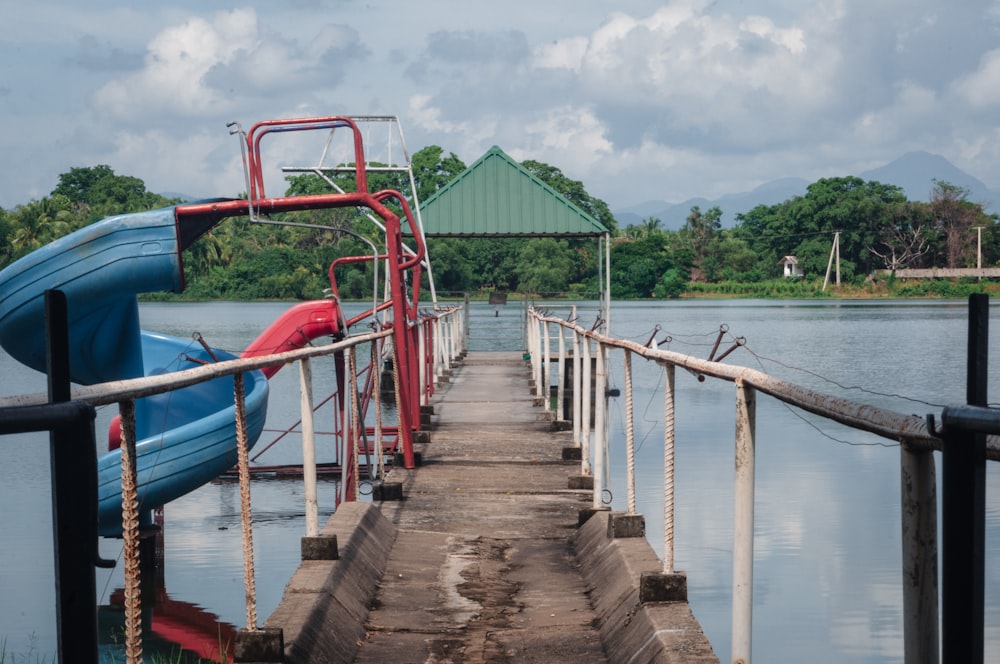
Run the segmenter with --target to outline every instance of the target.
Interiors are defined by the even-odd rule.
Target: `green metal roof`
[[[421,204],[420,211],[425,237],[509,236],[514,237],[547,236],[593,236],[609,233],[604,226],[504,153],[499,147],[495,146],[463,172]]]

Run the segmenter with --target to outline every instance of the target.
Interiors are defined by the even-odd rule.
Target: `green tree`
[[[17,256],[26,254],[66,234],[70,229],[70,222],[73,216],[70,210],[71,206],[69,199],[61,194],[29,202],[25,205],[17,207],[10,215],[13,230],[10,236],[10,243]]]
[[[943,248],[940,242],[936,248],[938,257],[944,259],[945,267],[951,268],[972,267],[976,266],[976,237],[975,226],[987,226],[992,222],[982,209],[981,205],[975,204],[967,200],[968,190],[946,182],[934,180],[935,184],[931,194],[930,208],[934,223],[934,229],[943,241]]]
[[[519,252],[515,269],[520,278],[518,287],[518,291],[539,294],[564,293],[569,289],[569,278],[574,271],[573,261],[566,241],[553,238],[539,238],[524,244]]]
[[[868,273],[880,262],[870,250],[879,240],[886,225],[891,223],[894,208],[907,200],[899,187],[853,177],[822,178],[808,187],[806,194],[772,206],[759,206],[746,213],[737,215],[737,233],[759,257],[769,276],[780,276],[776,263],[783,255],[796,255],[808,274],[823,274],[828,259],[820,257],[824,252],[828,258],[835,231],[840,233],[841,272],[849,277],[853,272]]]
[[[869,246],[869,250],[881,260],[886,269],[893,271],[915,264],[932,249],[932,241],[934,237],[934,226],[930,206],[921,202],[904,202],[893,207],[890,214],[881,230],[875,245]]]
[[[147,191],[145,183],[137,177],[117,175],[107,164],[90,167],[75,167],[60,175],[58,183],[51,196],[64,196],[71,202],[74,212],[79,215],[80,221],[77,225],[84,225],[104,217],[119,214],[153,209],[179,203],[177,199],[169,199]]]
[[[467,240],[451,238],[428,239],[428,251],[432,260],[432,266],[436,289],[440,292],[462,292],[479,290],[482,285],[477,278],[478,274],[476,267],[470,258],[465,246]]]
[[[647,298],[653,296],[654,290],[664,274],[669,268],[680,267],[670,247],[671,237],[663,232],[632,241],[621,241],[613,244],[611,255],[611,293],[614,298]]]
[[[440,189],[465,170],[466,166],[459,157],[452,152],[445,156],[442,148],[436,145],[432,145],[424,148],[415,153],[411,160],[411,166],[416,184],[419,201],[424,202]]]
[[[721,219],[722,211],[717,205],[702,213],[699,206],[693,206],[680,233],[689,243],[694,256],[694,270],[692,274],[692,281],[712,280],[715,274],[721,266],[718,257],[711,254],[717,234],[721,227]]]
[[[605,202],[588,194],[582,182],[577,180],[573,180],[564,175],[560,169],[544,163],[533,160],[526,160],[520,163],[524,168],[554,189],[582,210],[598,221],[611,232],[617,231],[617,223],[613,215]]]

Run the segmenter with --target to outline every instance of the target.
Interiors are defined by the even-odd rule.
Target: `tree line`
[[[671,298],[687,293],[756,294],[788,293],[794,282],[782,279],[782,257],[795,256],[804,273],[797,295],[808,291],[826,274],[837,235],[841,283],[853,288],[877,282],[876,271],[915,267],[971,267],[996,265],[1000,257],[1000,237],[996,216],[986,213],[982,205],[968,200],[968,191],[946,182],[935,182],[929,202],[909,201],[899,187],[853,177],[823,178],[809,185],[804,195],[739,213],[733,228],[721,228],[722,209],[693,207],[681,229],[667,231],[656,217],[620,229],[607,205],[554,166],[528,159],[521,165],[612,231],[611,280],[614,298]],[[328,285],[328,266],[338,257],[372,253],[363,238],[378,243],[381,233],[373,221],[354,208],[282,214],[285,220],[310,223],[311,228],[262,226],[243,218],[228,219],[185,251],[186,297],[204,299],[310,299],[320,297]],[[599,291],[598,247],[594,239],[520,238],[432,238],[427,242],[438,294],[498,291],[590,297]],[[107,216],[168,206],[182,202],[149,192],[141,179],[117,174],[108,165],[70,168],[48,196],[8,210],[0,209],[0,267],[59,237]],[[414,154],[411,163],[418,200],[424,201],[467,168],[455,154],[431,145]],[[336,276],[341,297],[364,298],[372,293],[372,266],[366,263],[341,270]],[[330,191],[330,183],[312,173],[287,177],[287,196]],[[370,190],[394,189],[412,198],[408,177],[400,172],[375,172],[369,178]],[[332,181],[345,192],[354,189],[351,176],[335,176]]]

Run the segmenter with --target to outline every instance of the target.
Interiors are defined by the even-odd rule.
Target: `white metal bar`
[[[313,537],[317,536],[319,531],[318,520],[317,476],[313,408],[313,390],[311,366],[311,359],[304,358],[299,362],[300,372],[300,412],[302,435],[303,467],[303,483],[305,506],[306,530],[306,536]]]
[[[558,360],[556,372],[557,389],[556,392],[556,411],[558,420],[565,421],[567,413],[565,411],[565,382],[564,377],[566,361],[565,334],[562,326],[557,326],[558,340]]]
[[[572,357],[573,366],[572,387],[573,433],[573,440],[576,447],[582,447],[581,433],[582,425],[582,401],[581,386],[582,382],[581,377],[582,368],[581,345],[581,339],[579,334],[575,329],[571,329]]]
[[[596,349],[596,365],[594,390],[595,412],[595,419],[594,430],[595,434],[593,455],[594,459],[593,506],[596,510],[603,506],[605,474],[605,424],[606,382],[604,349],[599,342]]]
[[[581,335],[581,342],[583,346],[583,363],[581,393],[582,408],[581,429],[581,443],[582,475],[591,475],[591,450],[590,437],[591,427],[590,423],[591,417],[591,381],[590,338],[586,335]]]
[[[732,655],[732,663],[737,664],[751,664],[753,584],[754,491],[755,475],[755,413],[756,393],[752,387],[737,378],[736,383],[736,421],[734,507]]]
[[[542,407],[546,413],[553,409],[549,398],[549,394],[552,390],[551,386],[552,382],[552,357],[550,353],[551,350],[549,342],[549,323],[542,323],[542,345],[543,343],[542,352]]]

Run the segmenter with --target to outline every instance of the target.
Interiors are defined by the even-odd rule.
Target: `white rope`
[[[635,514],[637,510],[636,504],[634,433],[633,387],[631,353],[627,349],[624,354],[625,407],[626,429],[626,461],[628,513]]]
[[[674,559],[674,488],[675,404],[675,365],[669,364],[664,366],[665,374],[664,399],[664,549],[663,571],[668,574],[673,573]]]

